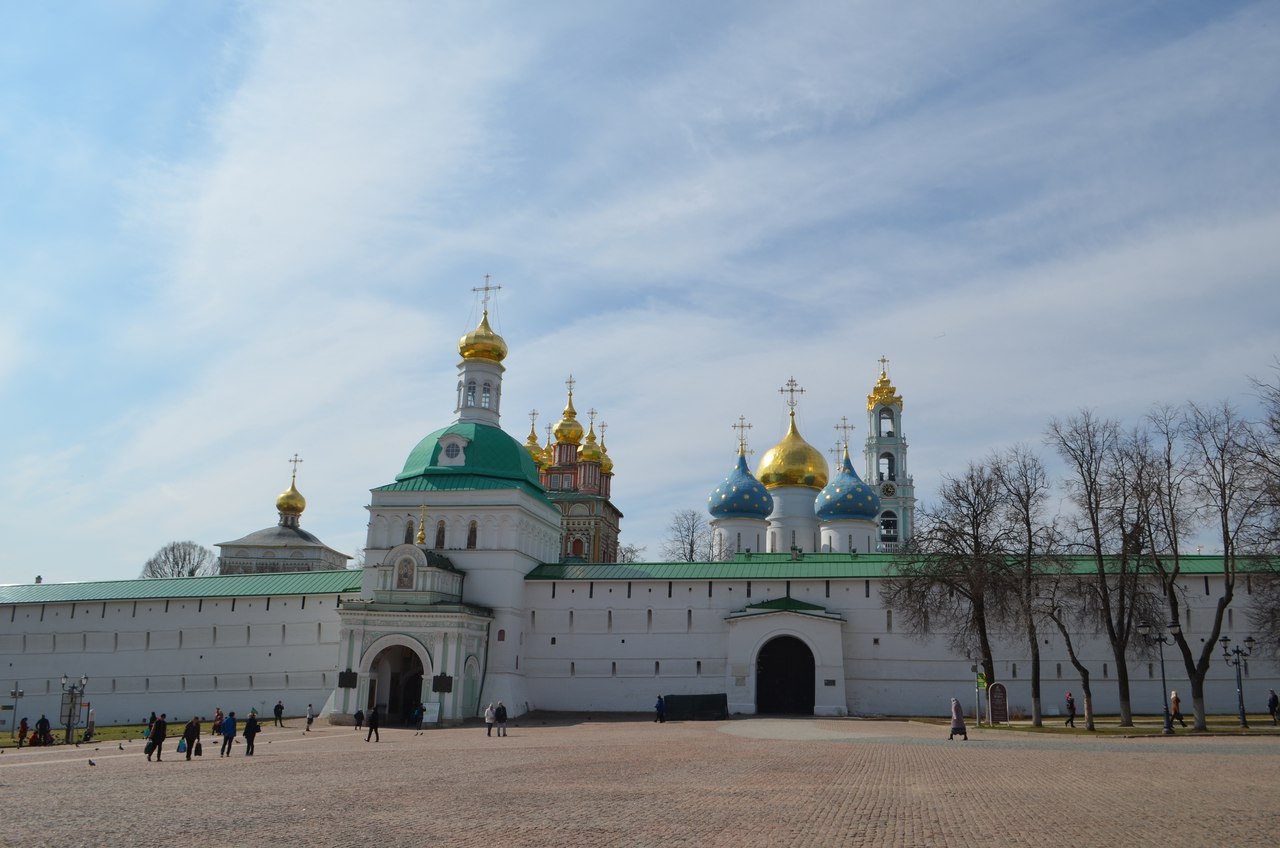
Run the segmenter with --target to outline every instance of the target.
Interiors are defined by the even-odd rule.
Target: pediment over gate
[[[845,620],[842,615],[830,612],[821,606],[788,597],[784,597],[751,604],[742,609],[729,613],[725,618],[732,625],[735,620],[764,615],[790,614],[840,622]]]

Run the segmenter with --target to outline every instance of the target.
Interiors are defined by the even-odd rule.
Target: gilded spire
[[[424,502],[421,507],[420,512],[420,518],[419,527],[416,536],[416,543],[419,545],[425,545],[426,541],[425,527],[426,525],[426,506]]]
[[[568,401],[563,413],[563,418],[556,426],[554,432],[558,444],[565,444],[578,445],[583,439],[583,428],[576,418],[576,411],[573,405],[573,388],[576,382],[571,374],[566,381],[568,388]]]
[[[590,423],[585,442],[579,450],[579,460],[586,462],[601,462],[602,456],[594,430],[594,423],[597,413],[593,407],[588,413]]]
[[[903,404],[902,396],[896,394],[896,390],[887,376],[887,358],[882,356],[879,361],[881,366],[879,378],[867,400],[867,410],[872,410],[878,405],[895,406],[901,411]]]
[[[500,286],[490,286],[490,277],[486,273],[484,286],[472,289],[476,292],[483,292],[483,307],[482,320],[476,329],[462,337],[459,343],[459,352],[464,359],[480,359],[499,363],[506,357],[508,350],[506,343],[489,325],[488,316],[488,304],[490,297],[490,292],[500,290]]]
[[[281,523],[296,527],[298,518],[305,509],[306,505],[306,500],[296,488],[297,465],[304,461],[295,453],[294,457],[288,461],[294,465],[289,489],[279,495],[276,502],[277,509],[281,517]]]
[[[605,443],[605,436],[608,426],[606,422],[602,421],[600,428],[601,471],[602,474],[612,474],[614,465],[612,459],[609,457]]]

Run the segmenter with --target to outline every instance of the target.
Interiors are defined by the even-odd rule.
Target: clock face
[[[883,495],[889,497],[895,496],[896,488],[894,484],[890,482],[887,482],[882,485],[881,490]]]

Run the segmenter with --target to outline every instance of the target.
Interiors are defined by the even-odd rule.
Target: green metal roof
[[[406,489],[416,491],[472,489],[519,488],[545,500],[545,496],[533,458],[523,445],[500,428],[472,422],[458,422],[425,436],[412,450],[394,483],[379,490],[406,490],[401,484],[424,487]],[[441,439],[451,434],[467,441],[463,456],[464,464],[460,466],[440,465]],[[454,481],[467,477],[469,485],[459,485]]]
[[[0,586],[0,605],[154,599],[332,594],[358,591],[362,585],[360,570],[342,570],[172,578],[165,578],[73,583],[49,583]]]
[[[546,495],[542,489],[534,487],[525,482],[503,478],[493,478],[463,473],[461,474],[437,475],[433,469],[432,476],[424,476],[414,477],[378,487],[374,491],[460,491],[494,489],[519,489],[539,498],[545,499]]]
[[[645,563],[541,564],[525,575],[527,580],[700,580],[735,579],[739,580],[874,579],[891,577],[900,555],[884,553],[854,555],[825,553],[807,553],[795,561],[789,553],[754,554],[737,554],[733,560],[713,562]],[[1193,555],[1181,557],[1181,573],[1182,577],[1222,574],[1222,555]],[[1070,557],[1072,569],[1079,575],[1093,570],[1093,558],[1085,556]],[[1247,567],[1248,560],[1241,559],[1241,568]]]

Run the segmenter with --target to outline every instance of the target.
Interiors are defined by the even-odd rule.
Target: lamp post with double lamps
[[[1249,657],[1256,643],[1255,639],[1251,635],[1244,640],[1244,647],[1229,647],[1231,641],[1229,637],[1223,636],[1219,641],[1223,648],[1223,656],[1227,663],[1234,666],[1236,676],[1240,727],[1248,729],[1242,685],[1242,673],[1241,666],[1245,658]]]
[[[1158,645],[1160,667],[1164,725],[1162,735],[1173,735],[1172,717],[1170,713],[1163,655],[1163,644],[1174,644],[1176,636],[1180,634],[1180,626],[1175,620],[1167,624],[1167,633],[1154,634],[1152,626],[1149,622],[1143,622],[1139,624],[1138,631],[1147,641]]]
[[[65,674],[60,678],[63,691],[63,722],[66,728],[65,744],[71,744],[74,728],[78,719],[83,695],[88,679],[83,673],[78,680],[71,679]]]

